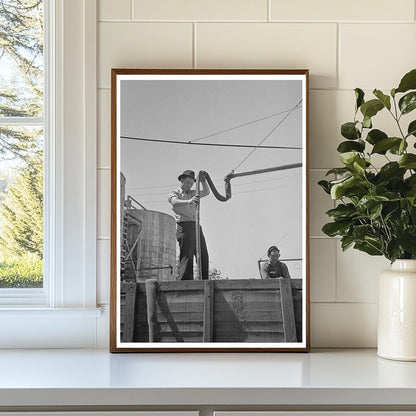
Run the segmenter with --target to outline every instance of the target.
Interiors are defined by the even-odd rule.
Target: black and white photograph
[[[110,352],[155,351],[309,351],[308,166],[308,70],[204,70],[112,69],[112,167],[111,236],[111,309]]]

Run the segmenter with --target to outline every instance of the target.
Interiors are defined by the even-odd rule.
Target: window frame
[[[7,334],[0,342],[0,347],[84,347],[95,347],[97,340],[97,319],[101,314],[101,310],[97,305],[96,281],[97,201],[97,143],[96,110],[97,91],[96,60],[97,0],[44,0],[45,77],[44,112],[45,125],[44,172],[44,283],[43,289],[3,289],[0,293],[0,332]],[[56,335],[61,332],[65,327],[65,339],[58,339]],[[36,322],[27,319],[36,316]],[[33,324],[37,330],[28,327]]]
[[[43,117],[24,117],[0,116],[0,124],[15,127],[25,127],[30,126],[43,127],[44,143],[44,159],[43,163],[44,169],[44,173],[48,170],[46,160],[49,160],[47,153],[47,148],[49,132],[48,123],[49,119],[53,119],[48,115],[50,107],[49,103],[51,94],[49,78],[49,64],[52,60],[50,54],[49,36],[51,35],[50,25],[52,21],[50,18],[50,8],[52,4],[52,0],[43,0],[43,24],[44,30],[43,34],[44,50],[44,83],[43,106]],[[48,262],[43,260],[43,288],[0,288],[0,306],[5,305],[38,305],[45,306],[49,303],[48,292],[50,271]],[[43,221],[44,225],[43,232],[43,236],[44,244],[46,244],[45,253],[48,253],[50,243],[47,237],[48,231],[48,220],[45,207],[49,204],[49,196],[46,191],[46,185],[49,178],[44,174],[43,181],[44,200]]]

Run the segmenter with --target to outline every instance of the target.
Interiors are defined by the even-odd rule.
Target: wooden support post
[[[202,273],[201,254],[200,233],[200,201],[196,209],[196,233],[195,231],[196,239],[196,255],[198,271],[198,280],[202,280]],[[196,195],[200,197],[200,182],[199,171],[196,180]]]
[[[155,342],[157,321],[157,305],[156,300],[157,292],[156,294],[157,286],[157,279],[147,279],[145,282],[146,294],[147,314],[148,324],[149,338],[149,342]]]
[[[214,300],[215,280],[204,280],[204,310],[203,333],[203,342],[213,342],[213,333],[214,311]]]
[[[125,301],[125,314],[123,330],[123,342],[134,342],[135,314],[136,308],[136,299],[137,283],[124,283],[123,286],[125,289],[126,296]]]
[[[285,342],[297,342],[296,328],[294,310],[292,292],[291,283],[291,279],[283,278],[279,278],[280,282],[281,305],[282,309],[283,322],[284,334],[284,338]]]

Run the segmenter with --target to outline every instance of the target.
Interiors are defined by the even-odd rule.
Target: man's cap
[[[270,257],[272,251],[276,250],[279,251],[278,247],[276,246],[273,246],[269,247],[267,251],[267,255]]]
[[[196,181],[195,176],[195,172],[191,170],[185,170],[182,174],[178,176],[178,180],[181,181],[183,178],[188,177],[192,178],[195,182]]]

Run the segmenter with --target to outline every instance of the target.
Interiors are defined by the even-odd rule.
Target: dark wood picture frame
[[[246,69],[138,69],[112,69],[111,80],[111,223],[110,304],[110,353],[131,352],[310,352],[310,288],[309,257],[309,177],[308,173],[309,77],[309,69],[288,70],[282,69],[271,70],[267,69],[250,70]],[[197,76],[221,76],[223,81],[233,76],[257,76],[266,80],[274,80],[273,76],[287,76],[289,80],[301,80],[302,88],[302,197],[303,235],[302,248],[302,279],[287,279],[283,278],[267,279],[191,280],[159,281],[153,278],[139,280],[136,273],[136,281],[121,281],[122,272],[125,262],[125,254],[122,250],[123,232],[128,232],[122,228],[126,195],[121,193],[119,181],[122,176],[119,164],[120,133],[118,129],[121,117],[119,110],[120,89],[119,85],[120,79],[134,79],[136,75],[142,80],[155,75],[161,76],[168,80],[170,76],[178,75],[193,79]],[[245,291],[260,292],[279,300],[279,331],[283,331],[283,341],[275,342],[249,342],[221,341],[221,336],[214,340],[216,308],[216,296],[232,296],[239,301],[240,309],[245,301]],[[200,300],[199,315],[201,334],[193,333],[204,345],[186,341],[186,336],[181,331],[181,322],[177,323],[169,308],[178,293],[190,294]],[[174,344],[161,338],[161,325],[169,330],[169,336],[175,339]],[[136,342],[138,330],[143,330],[147,333]],[[241,312],[231,311],[236,322],[245,317],[234,316]],[[162,314],[165,318],[162,323],[157,320]],[[199,175],[196,182],[199,189]],[[184,165],[182,171],[189,168]]]

